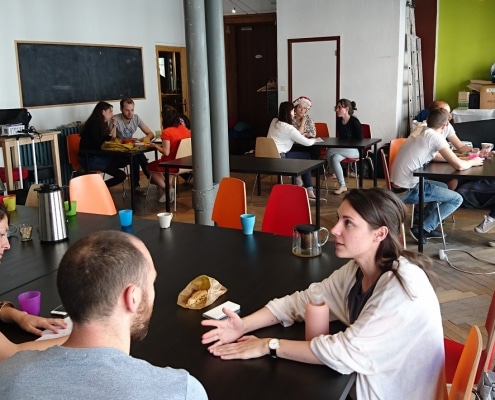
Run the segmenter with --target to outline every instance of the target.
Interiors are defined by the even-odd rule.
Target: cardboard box
[[[482,85],[480,92],[480,109],[495,109],[495,84],[490,84],[492,85]]]
[[[477,80],[471,80],[469,83],[467,87],[480,93],[480,109],[495,109],[495,84],[489,81]]]
[[[470,92],[462,91],[461,90],[458,94],[458,109],[465,110],[469,108],[469,98]]]

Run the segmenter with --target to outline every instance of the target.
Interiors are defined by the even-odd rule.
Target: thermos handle
[[[70,213],[72,205],[70,198],[70,192],[69,187],[70,186],[67,185],[63,186],[65,193],[65,198],[68,200],[66,200],[68,203],[68,210]]]

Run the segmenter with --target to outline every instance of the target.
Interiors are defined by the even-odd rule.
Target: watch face
[[[273,350],[274,350],[278,349],[279,345],[279,339],[271,339],[269,342],[269,348]]]

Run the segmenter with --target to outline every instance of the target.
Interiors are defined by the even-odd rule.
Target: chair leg
[[[414,214],[415,206],[416,205],[412,204],[412,210],[411,219],[410,228],[413,228],[414,224]]]
[[[439,217],[440,225],[439,223],[440,227],[442,236],[443,245],[445,251],[446,249],[446,243],[445,239],[444,230],[443,226],[440,211],[439,204],[440,203],[436,202],[438,217]]]
[[[404,223],[401,224],[401,228],[402,244],[404,249],[408,248],[407,247],[406,245],[406,241],[405,228]]]
[[[252,203],[253,195],[254,197],[254,192],[257,186],[258,180],[260,176],[259,174],[256,174],[251,195],[250,203]]]
[[[177,198],[177,180],[178,174],[175,174],[174,177],[174,212],[176,212]]]
[[[355,173],[356,183],[356,188],[359,188],[358,171],[358,166],[357,162],[354,162]]]

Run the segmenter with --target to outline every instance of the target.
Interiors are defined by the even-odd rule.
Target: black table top
[[[294,176],[296,176],[308,171],[315,169],[323,165],[325,161],[321,160],[284,159],[254,157],[250,156],[229,156],[230,171],[234,172],[253,173]],[[192,156],[189,156],[181,158],[162,162],[159,165],[177,168],[194,168]]]
[[[82,237],[94,231],[107,229],[120,230],[120,224],[118,215],[112,216],[103,216],[77,212],[75,216],[67,218],[68,224],[68,240],[57,243],[40,243],[38,233],[38,209],[33,207],[17,206],[15,211],[9,213],[9,223],[17,226],[22,223],[33,223],[33,240],[26,242],[21,242],[18,232],[9,238],[11,249],[4,252],[0,268],[0,296],[6,292],[57,269],[60,260],[70,244]],[[134,228],[138,229],[146,220],[135,218]]]
[[[456,178],[474,180],[495,179],[495,161],[493,157],[485,159],[482,166],[474,167],[460,171],[456,170],[447,163],[445,162],[432,162],[419,169],[414,171],[413,175],[426,178]]]
[[[379,138],[348,139],[344,139],[333,137],[321,137],[322,141],[314,142],[314,146],[330,147],[339,148],[366,148],[375,145],[383,140]]]
[[[202,311],[182,309],[176,304],[178,293],[196,276],[205,274],[215,278],[229,290],[208,308],[212,308],[228,299],[241,305],[241,315],[245,316],[266,304],[269,300],[305,288],[312,282],[322,280],[345,262],[335,257],[333,243],[326,243],[322,256],[314,258],[299,258],[291,254],[291,238],[256,232],[251,236],[242,235],[242,231],[214,227],[173,222],[170,229],[160,230],[156,221],[148,220],[142,225],[135,227],[135,234],[145,242],[151,252],[158,274],[155,286],[156,295],[153,315],[148,336],[141,342],[132,343],[131,352],[133,356],[144,359],[155,365],[186,369],[204,384],[210,399],[229,399],[278,398],[295,399],[308,398],[343,399],[355,380],[354,375],[342,375],[324,366],[311,365],[267,357],[251,360],[223,361],[209,354],[200,341],[202,334],[208,329],[200,325]],[[60,302],[56,293],[56,271],[2,295],[3,300],[15,300],[18,293],[31,289],[42,290],[42,314],[45,315]],[[279,325],[266,328],[255,333],[261,337],[304,339],[304,324],[297,323],[288,329]],[[17,341],[27,340],[29,335],[22,333],[19,328],[0,324],[1,329],[10,338]],[[332,332],[343,327],[338,323],[330,323]]]

